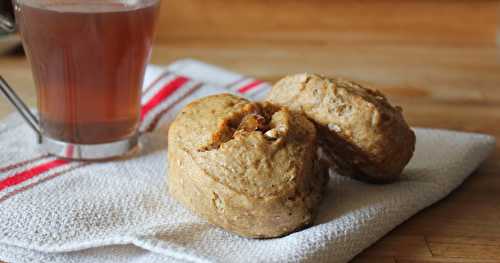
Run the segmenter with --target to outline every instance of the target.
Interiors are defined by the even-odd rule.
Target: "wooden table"
[[[432,10],[438,19],[462,20],[471,18],[460,30],[451,26],[427,34],[418,30],[407,21],[408,28],[413,30],[416,37],[402,29],[391,31],[382,38],[378,35],[360,39],[358,35],[344,35],[334,38],[319,37],[313,33],[299,37],[289,32],[258,37],[247,32],[238,34],[233,26],[223,33],[213,29],[218,17],[207,15],[197,18],[179,29],[170,28],[161,30],[152,63],[165,64],[179,58],[193,57],[269,81],[274,81],[284,75],[295,72],[317,72],[329,75],[338,75],[371,84],[388,95],[391,101],[402,106],[406,117],[412,126],[443,128],[491,134],[500,140],[500,54],[495,41],[494,28],[494,1],[459,1],[448,9],[435,9],[435,4],[428,1],[419,3],[410,3],[412,10]],[[500,146],[493,155],[460,187],[448,197],[418,214],[397,228],[384,238],[355,258],[354,262],[396,262],[400,263],[433,262],[500,262]],[[28,65],[23,56],[0,57],[0,72],[30,105],[35,105],[35,93]],[[0,118],[13,110],[3,100],[0,104]],[[196,4],[180,6],[182,1],[172,1],[172,7],[197,9]],[[190,30],[205,25],[212,26],[208,31],[186,34]],[[384,10],[392,3],[378,4],[374,11]],[[342,14],[356,11],[345,6]],[[432,23],[419,16],[425,27]],[[471,24],[479,21],[486,23],[475,28]],[[361,23],[356,23],[361,30],[368,25]],[[225,1],[214,0],[215,7]],[[248,1],[252,7],[259,1]],[[240,2],[234,1],[236,11]],[[241,14],[242,19],[253,19]],[[173,35],[165,34],[170,29]]]

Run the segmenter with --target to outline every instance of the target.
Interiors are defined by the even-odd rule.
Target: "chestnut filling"
[[[218,149],[222,144],[231,140],[237,137],[248,135],[250,133],[257,131],[261,132],[267,140],[276,140],[280,134],[272,123],[272,117],[279,109],[279,108],[268,103],[255,103],[253,104],[249,104],[244,107],[241,112],[233,113],[222,121],[219,125],[218,131],[213,134],[212,137],[211,143],[206,146],[199,149],[200,152]]]

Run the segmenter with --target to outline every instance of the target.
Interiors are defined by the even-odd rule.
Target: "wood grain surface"
[[[496,42],[498,1],[328,1],[324,0],[304,1],[278,0],[274,1],[252,0],[242,1],[204,0],[171,0],[163,4],[152,63],[167,64],[176,59],[190,57],[199,59],[272,82],[289,73],[310,72],[342,76],[372,85],[387,94],[391,101],[402,106],[406,117],[412,126],[442,128],[491,134],[500,140],[500,50]],[[500,146],[495,153],[461,186],[448,197],[416,215],[355,258],[353,262],[427,263],[432,262],[500,262]],[[35,91],[28,64],[23,56],[0,56],[0,72],[30,105],[36,105]],[[0,118],[13,110],[5,101],[0,99]]]

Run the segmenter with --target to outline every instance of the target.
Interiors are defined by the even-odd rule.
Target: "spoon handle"
[[[14,91],[0,75],[0,92],[4,94],[4,95],[9,101],[17,110],[19,113],[27,123],[38,136],[40,141],[42,135],[38,119],[30,110],[26,105],[17,95]]]
[[[0,14],[0,30],[5,32],[10,33],[15,31],[15,23],[10,19],[6,16],[2,14]]]

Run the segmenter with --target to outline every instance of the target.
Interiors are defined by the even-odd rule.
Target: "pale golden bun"
[[[227,94],[221,94],[200,99],[186,106],[171,125],[168,135],[168,147],[169,163],[168,184],[170,194],[184,205],[203,218],[216,225],[245,237],[262,238],[278,237],[299,229],[311,223],[321,198],[323,189],[328,179],[327,173],[320,166],[316,156],[317,142],[315,125],[300,113],[291,112],[285,108],[265,103],[252,103],[242,98]]]

